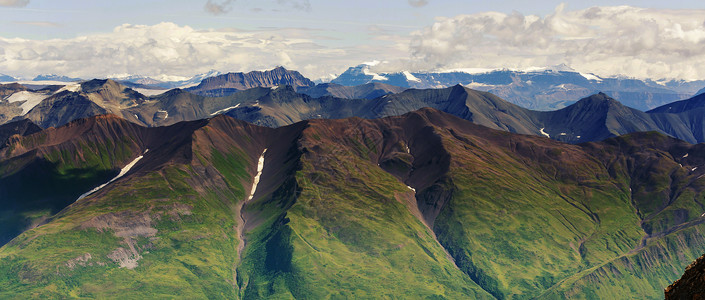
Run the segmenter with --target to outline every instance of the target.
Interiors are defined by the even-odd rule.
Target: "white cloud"
[[[264,28],[252,31],[229,29],[198,30],[170,23],[162,23],[150,26],[125,24],[117,27],[111,32],[94,34],[67,39],[36,40],[0,37],[0,72],[15,76],[32,77],[38,74],[53,73],[76,77],[104,77],[111,74],[136,74],[157,77],[165,75],[187,77],[213,69],[225,72],[270,69],[279,65],[300,71],[313,79],[344,71],[347,67],[371,60],[387,61],[371,68],[373,72],[436,70],[471,68],[515,68],[544,67],[564,63],[581,72],[607,76],[620,74],[634,77],[658,79],[663,78],[705,79],[705,50],[705,10],[662,10],[627,7],[600,7],[571,11],[559,6],[553,14],[542,16],[490,12],[439,19],[432,25],[409,35],[402,30],[386,30],[384,25],[367,26],[368,38],[337,42],[341,33],[330,30],[315,30],[304,28]],[[281,4],[308,3],[300,0],[282,0]]]
[[[517,13],[509,14],[490,12],[440,19],[432,25],[415,33],[410,48],[411,58],[407,65],[419,69],[440,69],[473,67],[486,68],[526,68],[534,66],[547,66],[565,63],[578,70],[604,75],[624,74],[632,77],[701,79],[705,78],[705,69],[698,67],[705,63],[705,10],[670,10],[648,9],[625,6],[611,7],[594,7],[582,10],[567,10],[560,4],[553,13],[544,17]]]
[[[11,7],[24,7],[28,5],[29,1],[30,0],[0,0],[0,6]]]
[[[322,33],[303,29],[270,29],[255,31],[244,31],[229,29],[201,31],[171,23],[161,23],[153,26],[124,24],[115,28],[113,32],[84,36],[68,39],[37,40],[0,38],[0,70],[5,73],[26,77],[32,77],[38,74],[53,73],[77,77],[104,77],[110,74],[137,74],[151,76],[167,75],[190,76],[214,69],[222,71],[242,71],[270,69],[279,65],[298,70],[311,77],[327,75],[331,69],[339,69],[361,59],[369,53],[358,55],[356,49],[332,49],[319,45],[316,40]]]

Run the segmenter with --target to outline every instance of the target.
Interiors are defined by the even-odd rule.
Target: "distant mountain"
[[[10,83],[6,84],[0,84],[0,98],[4,98],[18,92],[25,91],[29,90],[28,89],[28,88],[20,84],[16,83]]]
[[[79,78],[74,78],[62,75],[48,74],[43,74],[35,77],[32,81],[48,81],[69,82],[75,82],[83,80]]]
[[[35,104],[24,116],[43,128],[62,125],[76,119],[108,113],[122,114],[122,111],[130,107],[135,106],[144,102],[146,97],[135,91],[109,79],[102,80],[94,79],[76,85],[70,88],[64,88],[49,96]]]
[[[17,78],[8,75],[2,74],[0,74],[0,82],[8,82],[17,81]]]
[[[229,73],[212,77],[205,78],[199,85],[185,89],[188,91],[201,96],[218,97],[230,95],[238,91],[258,87],[276,87],[282,85],[289,85],[295,87],[311,87],[315,85],[311,80],[305,77],[296,71],[290,71],[280,66],[275,69],[263,72],[259,71],[254,71],[246,73]]]
[[[124,76],[109,76],[108,78],[126,85],[129,84],[134,84],[138,86],[156,86],[160,84],[164,84],[164,82],[149,77],[138,75],[126,75]]]
[[[222,75],[222,73],[218,71],[214,70],[210,70],[210,71],[203,73],[195,75],[191,78],[186,80],[176,81],[169,81],[156,85],[164,88],[186,88],[198,85],[205,79]]]
[[[203,80],[207,78],[216,76],[221,74],[220,72],[213,70],[211,71],[193,76],[192,78],[184,80],[176,80],[166,77],[160,80],[149,77],[138,75],[115,76],[110,78],[130,87],[143,88],[160,88],[164,89],[183,88],[194,86],[199,84]]]
[[[407,89],[382,83],[373,82],[356,86],[347,86],[331,83],[324,83],[309,87],[298,87],[296,91],[299,93],[306,94],[315,98],[326,96],[331,96],[339,98],[352,99],[373,99],[385,95],[399,93]]]
[[[562,108],[580,99],[599,92],[603,92],[628,106],[642,110],[647,110],[670,102],[687,98],[705,85],[705,81],[688,82],[670,81],[662,84],[651,80],[642,80],[623,78],[604,78],[591,74],[579,73],[564,65],[544,69],[525,71],[499,70],[462,70],[443,72],[415,72],[375,73],[371,71],[373,65],[363,64],[349,69],[330,82],[347,86],[353,86],[373,82],[378,82],[402,87],[419,88],[441,88],[460,84],[475,89],[490,92],[522,107],[539,110],[553,110]]]
[[[693,143],[705,142],[705,109],[700,96],[652,110],[646,113],[626,106],[603,93],[592,95],[562,109],[553,111],[533,111],[508,102],[490,93],[473,90],[459,85],[441,89],[411,89],[405,90],[384,84],[376,83],[352,87],[328,84],[295,88],[291,86],[261,87],[242,90],[224,97],[207,97],[176,89],[151,97],[145,96],[112,80],[93,80],[79,84],[69,85],[56,90],[16,92],[0,103],[0,121],[22,116],[30,119],[41,127],[59,126],[78,118],[107,113],[113,113],[135,123],[146,126],[164,126],[179,122],[208,118],[218,114],[224,114],[262,126],[279,127],[310,119],[333,119],[350,117],[375,118],[400,115],[425,107],[431,107],[487,127],[517,133],[543,136],[569,143],[596,141],[633,132],[656,131]]]
[[[664,132],[646,113],[626,106],[603,93],[599,93],[583,99],[565,108],[555,111],[540,113],[545,135],[557,140],[572,143],[587,141],[599,141],[607,138],[635,132],[656,131]]]
[[[254,103],[244,104],[227,112],[230,116],[260,125],[272,127],[282,126],[303,120],[321,118],[327,119],[356,116],[369,119],[400,115],[425,107],[431,107],[487,127],[517,133],[545,136],[565,142],[574,143],[599,140],[632,132],[654,130],[664,132],[646,113],[625,106],[604,94],[599,94],[583,99],[568,107],[557,111],[546,112],[529,110],[508,102],[492,94],[473,90],[458,85],[450,88],[417,90],[413,89],[368,100],[362,99],[314,98],[299,94],[290,87],[281,87],[260,98]]]
[[[8,122],[12,120],[16,117],[22,116],[41,100],[47,97],[52,93],[47,90],[39,91],[33,91],[23,85],[16,83],[10,83],[8,84],[0,84],[0,124]]]
[[[584,295],[598,299],[649,299],[661,297],[664,285],[678,278],[683,267],[705,251],[705,224],[699,199],[705,197],[705,144],[693,145],[653,132],[637,133],[596,142],[571,145],[540,137],[490,129],[433,109],[426,108],[399,116],[376,119],[309,120],[278,128],[260,127],[225,116],[150,128],[142,127],[110,114],[76,120],[65,125],[14,138],[0,148],[0,298],[20,298],[29,295],[46,298],[156,298],[221,299],[267,298],[327,299],[341,296],[438,299],[502,299],[531,298],[564,299]],[[500,104],[491,94],[456,88],[422,91],[446,97]],[[613,105],[605,96],[599,95],[583,104],[589,106]],[[177,89],[178,97],[190,95]]]
[[[705,95],[701,94],[697,95],[685,100],[677,101],[655,108],[646,112],[650,113],[682,113],[690,110],[697,109],[705,107]]]
[[[705,88],[702,89],[697,91],[694,96],[697,96],[705,93]]]
[[[532,111],[508,102],[492,94],[469,89],[458,85],[454,87],[442,89],[409,90],[372,99],[344,99],[327,96],[320,99],[297,93],[292,87],[281,87],[261,95],[256,99],[244,97],[237,102],[242,104],[229,110],[225,113],[236,118],[264,126],[277,127],[308,119],[319,119],[342,118],[354,116],[366,118],[377,118],[399,115],[425,107],[431,107],[487,127],[517,133],[544,136],[557,140],[570,143],[577,143],[600,140],[633,132],[656,131],[673,136],[691,143],[705,142],[705,108],[669,113],[660,113],[663,108],[646,113],[626,106],[605,94],[601,93],[587,97],[565,108],[554,111]],[[690,101],[701,99],[697,97]]]

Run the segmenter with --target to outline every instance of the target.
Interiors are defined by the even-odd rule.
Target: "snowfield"
[[[407,80],[408,81],[422,82],[421,81],[421,80],[414,76],[408,71],[403,71],[403,74]]]
[[[43,100],[49,97],[50,95],[43,94],[39,93],[35,93],[30,91],[21,91],[13,94],[9,96],[6,100],[10,102],[10,103],[24,101],[26,101],[19,106],[23,109],[22,115],[26,114]]]
[[[78,201],[98,191],[106,186],[111,183],[120,178],[130,171],[130,170],[137,162],[143,158],[144,154],[145,154],[150,150],[148,149],[144,151],[143,155],[141,155],[124,167],[121,170],[119,174],[108,182],[97,187],[81,195],[76,201]]]
[[[257,172],[256,176],[254,178],[250,196],[249,195],[248,201],[253,199],[255,193],[257,188],[257,186],[260,180],[264,164],[264,157],[267,150],[266,147],[263,152],[258,161]]]
[[[211,116],[218,115],[218,114],[226,112],[232,109],[236,108],[240,106],[240,103],[236,104],[238,105],[233,106],[223,109],[222,109],[210,114]]]
[[[540,128],[540,133],[545,136],[549,138],[550,138],[550,135],[543,130],[546,128]]]
[[[77,92],[81,89],[81,84],[79,83],[70,83],[68,84],[56,91],[55,94],[57,94],[64,91]]]

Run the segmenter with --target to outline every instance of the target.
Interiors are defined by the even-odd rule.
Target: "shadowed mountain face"
[[[10,83],[8,84],[0,84],[0,97],[5,97],[21,91],[25,91],[28,89],[25,87],[17,83]]]
[[[374,99],[389,94],[397,94],[407,89],[382,83],[371,83],[355,86],[345,86],[332,83],[325,83],[310,87],[299,87],[295,90],[299,93],[305,94],[315,98],[329,96],[346,99]]]
[[[331,97],[315,98],[300,94],[289,87],[280,87],[253,102],[245,102],[240,106],[227,112],[230,116],[260,125],[272,127],[282,126],[303,120],[325,118],[341,118],[355,116],[366,118],[376,118],[399,115],[425,107],[431,107],[491,128],[517,133],[544,136],[564,142],[575,143],[594,141],[634,132],[655,131],[667,134],[692,143],[705,142],[705,106],[699,102],[700,97],[673,103],[672,113],[663,113],[669,107],[659,108],[646,113],[623,105],[605,94],[601,93],[587,97],[565,108],[555,111],[532,111],[507,102],[492,94],[473,90],[458,85],[450,88],[419,90],[412,89],[367,100],[363,99],[343,99]]]
[[[24,119],[19,121],[11,122],[6,124],[0,125],[0,144],[4,144],[8,139],[14,135],[19,135],[23,136],[31,134],[38,132],[43,129],[30,121],[30,120]]]
[[[705,255],[695,260],[695,261],[686,267],[683,276],[665,289],[665,299],[669,300],[682,299],[702,299],[705,295]]]
[[[277,127],[308,119],[331,119],[355,116],[371,119],[399,115],[425,107],[431,107],[487,127],[517,133],[551,137],[557,140],[572,143],[601,140],[610,137],[633,132],[654,130],[664,132],[646,113],[624,106],[604,94],[593,95],[561,110],[549,112],[532,111],[507,102],[496,96],[489,93],[472,90],[458,85],[453,87],[444,89],[410,90],[369,100],[359,99],[343,99],[328,97],[314,98],[299,94],[289,87],[280,87],[255,103],[245,104],[235,109],[230,110],[227,114],[236,118],[264,126]]]
[[[705,195],[705,149],[653,132],[632,134],[599,142],[571,145],[539,137],[493,130],[433,109],[422,109],[401,116],[370,120],[357,118],[305,121],[278,128],[259,127],[225,116],[153,128],[141,127],[114,116],[92,117],[24,136],[16,135],[0,149],[0,218],[4,245],[0,250],[0,298],[28,295],[51,298],[72,296],[102,298],[119,293],[125,297],[260,298],[402,297],[412,295],[429,298],[563,298],[584,295],[596,298],[658,298],[682,268],[705,251],[701,200]],[[104,183],[108,184],[78,201],[79,196]]]

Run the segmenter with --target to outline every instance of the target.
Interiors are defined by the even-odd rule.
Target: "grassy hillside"
[[[487,129],[437,111],[426,109],[403,116],[376,120],[350,119],[309,121],[275,129],[259,127],[224,116],[161,128],[130,127],[117,118],[53,129],[17,139],[14,146],[2,148],[1,179],[32,170],[29,158],[52,162],[56,169],[46,191],[73,197],[114,175],[116,171],[139,155],[145,155],[128,174],[98,192],[74,203],[68,201],[56,211],[45,209],[43,225],[29,228],[0,248],[0,298],[44,297],[131,298],[420,298],[429,299],[490,298],[513,299],[540,298],[661,298],[664,287],[679,277],[682,269],[705,250],[702,212],[705,166],[705,149],[654,133],[633,134],[595,143],[569,145],[547,139]],[[250,200],[259,159],[264,154],[261,178]],[[18,191],[30,190],[28,186],[17,186]],[[6,218],[6,224],[22,224]]]

